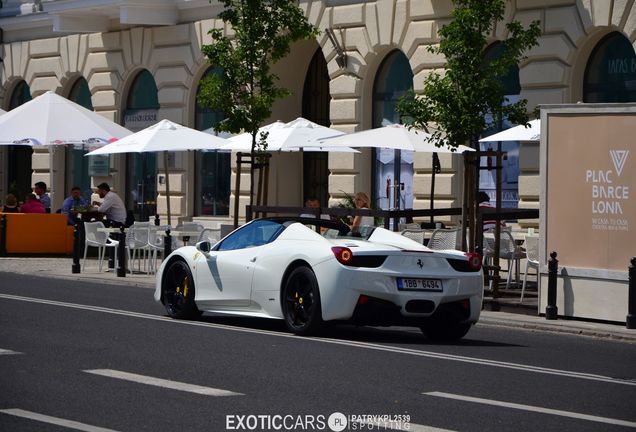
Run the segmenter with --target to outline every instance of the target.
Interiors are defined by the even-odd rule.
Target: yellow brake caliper
[[[188,292],[188,278],[186,277],[183,282],[184,287],[183,290],[183,297],[186,298],[187,298]]]

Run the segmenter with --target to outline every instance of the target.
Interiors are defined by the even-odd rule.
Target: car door
[[[196,269],[198,285],[197,294],[197,301],[201,306],[218,307],[238,307],[249,306],[251,297],[254,269],[259,255],[265,251],[271,241],[283,227],[279,223],[263,220],[258,220],[244,226],[227,237],[221,242],[208,254],[203,254],[198,258]]]

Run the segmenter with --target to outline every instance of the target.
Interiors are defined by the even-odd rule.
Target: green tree
[[[308,22],[295,0],[223,0],[225,9],[219,16],[225,23],[230,25],[229,36],[225,36],[223,29],[212,29],[209,33],[212,38],[212,44],[202,46],[202,53],[207,56],[210,64],[223,70],[221,75],[212,74],[202,81],[198,98],[200,104],[222,112],[227,117],[214,128],[218,130],[234,133],[245,131],[252,135],[252,142],[250,179],[250,204],[253,204],[254,166],[259,152],[266,150],[266,135],[257,140],[258,129],[266,119],[270,117],[274,101],[290,94],[289,90],[277,86],[278,77],[271,72],[271,66],[287,55],[293,42],[314,37],[319,33],[317,28]]]
[[[496,26],[504,19],[506,0],[453,0],[452,21],[439,30],[440,45],[428,47],[429,52],[445,56],[446,64],[443,73],[432,72],[425,78],[423,92],[418,96],[412,92],[400,101],[397,109],[408,125],[428,131],[432,136],[432,141],[438,146],[467,144],[477,150],[479,136],[490,126],[488,119],[496,125],[503,117],[516,124],[528,124],[527,100],[523,99],[511,104],[506,98],[502,81],[510,69],[524,58],[524,52],[537,44],[540,33],[539,21],[533,21],[526,29],[517,20],[505,24],[508,36],[503,42],[504,48],[501,55],[489,62],[484,61],[485,50]],[[478,183],[478,169],[469,177],[469,202],[473,213],[476,205],[471,195]],[[474,214],[469,224],[474,228]]]

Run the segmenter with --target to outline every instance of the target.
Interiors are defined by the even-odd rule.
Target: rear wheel
[[[182,319],[189,319],[198,317],[201,313],[197,308],[194,301],[195,295],[195,289],[192,274],[187,263],[180,259],[171,262],[164,271],[162,283],[162,301],[169,316],[173,318]]]
[[[286,324],[290,331],[299,335],[307,335],[314,334],[319,330],[322,325],[321,306],[319,288],[313,271],[307,267],[298,267],[290,273],[285,283],[283,291],[282,304],[283,313]]]

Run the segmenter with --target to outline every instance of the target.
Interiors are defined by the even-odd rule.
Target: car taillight
[[[352,251],[349,248],[345,247],[332,247],[331,249],[334,255],[339,262],[346,265],[350,263],[353,257]]]
[[[477,271],[481,268],[482,258],[478,253],[470,252],[465,253],[468,259],[469,267],[473,270]]]

